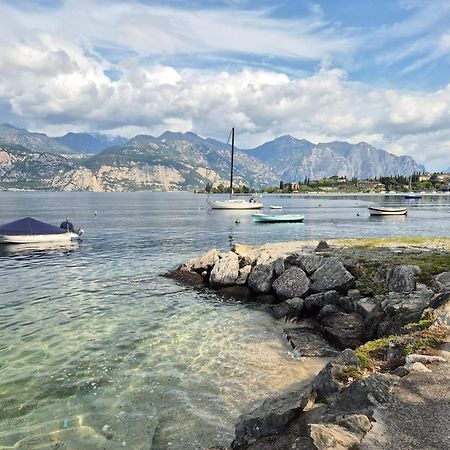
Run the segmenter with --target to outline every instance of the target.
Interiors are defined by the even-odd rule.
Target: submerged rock
[[[190,286],[199,287],[205,285],[205,280],[201,275],[196,272],[192,272],[184,269],[177,269],[170,272],[166,275],[169,278],[173,279],[178,282]]]
[[[279,298],[283,299],[287,299],[296,297],[300,297],[308,291],[310,285],[310,281],[304,271],[298,267],[294,266],[284,271],[273,283],[272,286]]]
[[[285,328],[284,331],[287,339],[295,351],[296,356],[307,357],[334,357],[340,352],[331,346],[327,341],[315,332],[312,328],[301,326],[302,327],[289,328]]]

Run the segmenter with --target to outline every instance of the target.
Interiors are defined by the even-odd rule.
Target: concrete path
[[[448,343],[441,354],[448,361],[444,363],[435,363],[429,366],[431,373],[413,373],[399,380],[398,384],[394,387],[393,400],[388,404],[377,411],[377,422],[364,439],[361,448],[363,450],[390,450],[394,449],[403,450],[450,450],[450,346]]]

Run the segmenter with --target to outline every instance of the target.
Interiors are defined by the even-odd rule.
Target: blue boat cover
[[[0,235],[8,235],[12,236],[25,235],[38,235],[61,234],[66,232],[66,230],[34,219],[30,217],[26,217],[26,218],[14,221],[6,224],[0,225]]]

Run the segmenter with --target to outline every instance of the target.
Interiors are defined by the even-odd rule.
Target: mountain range
[[[4,123],[0,128],[0,189],[77,190],[107,191],[146,190],[185,190],[204,187],[207,182],[228,184],[231,154],[230,146],[211,138],[205,139],[191,132],[185,133],[166,132],[159,136],[139,135],[129,140],[119,136],[113,137],[95,133],[71,133],[58,137],[50,137],[42,133],[33,133]],[[277,185],[281,179],[287,182],[298,182],[308,178],[312,180],[333,175],[362,178],[391,175],[408,175],[425,169],[408,156],[399,157],[374,147],[366,143],[350,144],[346,142],[335,142],[315,144],[289,136],[282,136],[253,149],[235,150],[235,184],[255,187]]]

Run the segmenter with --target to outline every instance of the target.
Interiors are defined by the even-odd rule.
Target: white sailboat
[[[232,144],[231,147],[231,162],[230,185],[230,198],[227,200],[209,200],[208,202],[212,209],[242,210],[257,210],[263,208],[263,204],[255,201],[251,197],[249,200],[237,199],[233,198],[233,180],[234,158],[234,126],[231,131]]]

